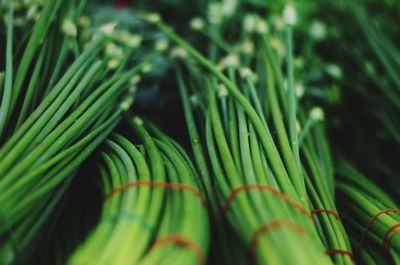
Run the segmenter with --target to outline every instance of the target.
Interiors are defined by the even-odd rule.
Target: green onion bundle
[[[103,162],[99,165],[102,178],[102,185],[105,198],[100,221],[86,241],[74,254],[70,259],[69,264],[183,264],[204,264],[208,248],[208,218],[206,202],[199,187],[197,174],[188,156],[179,145],[160,131],[153,125],[144,122],[139,118],[135,118],[131,123],[142,144],[136,146],[125,138],[117,134],[113,135],[107,142],[107,147],[101,154]]]
[[[181,47],[181,54],[190,54],[190,58],[184,61],[184,69],[185,73],[181,73],[181,89],[192,145],[201,173],[207,170],[203,161],[210,160],[215,185],[217,212],[218,222],[227,218],[254,258],[261,264],[302,264],[302,262],[319,264],[330,263],[324,251],[312,222],[313,218],[310,212],[300,159],[296,126],[296,101],[294,93],[290,54],[288,60],[288,90],[285,94],[282,74],[279,68],[280,60],[277,53],[272,47],[270,36],[264,32],[256,39],[259,46],[258,60],[254,62],[253,58],[244,56],[242,65],[234,56],[227,57],[221,62],[224,72],[212,61],[218,58],[207,59],[169,29],[155,15],[150,15],[146,18],[155,24]],[[190,107],[190,101],[194,101],[197,106],[200,125],[203,131],[199,131],[194,120],[193,108]],[[202,143],[206,146],[209,158],[205,158],[201,147]],[[288,45],[291,45],[290,32],[292,26],[288,25]],[[259,83],[254,82],[254,72],[258,73]],[[249,38],[248,32],[243,32],[241,37]],[[218,50],[220,42],[210,46]],[[210,75],[195,65],[201,66],[211,73]],[[281,248],[278,242],[285,242],[285,248]],[[251,70],[255,62],[257,71]],[[285,255],[290,248],[291,255]],[[195,94],[189,99],[189,93]],[[260,249],[268,249],[267,253]],[[277,227],[282,229],[271,229]]]
[[[87,32],[89,39],[84,42],[78,40],[86,30],[79,31],[71,20],[80,17],[81,6],[72,1],[58,1],[45,2],[41,15],[30,33],[24,36],[27,40],[13,40],[13,10],[12,1],[8,1],[9,15],[7,33],[7,45],[5,82],[2,92],[0,123],[1,142],[0,157],[0,259],[3,265],[13,262],[21,251],[25,252],[24,258],[29,257],[29,253],[34,251],[34,246],[30,243],[42,232],[41,230],[59,201],[78,167],[107,136],[118,123],[121,117],[131,104],[136,84],[132,83],[132,78],[138,75],[149,59],[144,58],[136,67],[132,67],[129,58],[135,48],[126,38],[116,38],[107,25],[103,29]],[[14,53],[13,49],[18,43],[21,48]],[[58,13],[63,20],[54,20]],[[17,113],[17,103],[22,105]],[[64,42],[64,35],[71,40]],[[70,18],[63,18],[66,13]]]
[[[274,1],[249,0],[159,1],[153,4],[137,0],[133,13],[125,0],[114,1],[114,9],[103,1],[69,0],[0,0],[0,264],[134,264],[147,265],[170,264],[307,264],[368,265],[400,264],[400,217],[397,166],[399,131],[400,50],[395,41],[398,33],[392,19],[400,10],[396,0],[334,1]],[[156,125],[137,117],[123,119],[136,97],[134,113],[160,122]],[[150,9],[161,13],[179,34],[175,33],[156,13],[148,13]],[[158,126],[176,136],[177,142],[160,130]]]
[[[399,205],[397,204],[374,183],[367,179],[350,164],[347,162],[341,161],[338,166],[338,173],[340,177],[337,184],[339,204],[341,207],[341,216],[343,216],[345,223],[349,226],[354,238],[354,248],[357,252],[357,257],[363,257],[362,264],[383,264],[376,261],[376,259],[384,260],[384,258],[391,258],[395,264],[400,264],[400,237],[398,236],[400,229],[400,215]]]
[[[326,138],[324,124],[320,123],[323,118],[321,111],[318,107],[311,109],[307,118],[303,129],[300,134],[300,145],[304,158],[305,175],[306,183],[317,227],[322,240],[326,248],[326,252],[331,254],[335,264],[354,264],[355,257],[351,247],[349,239],[342,223],[341,217],[339,216],[335,200],[335,184],[334,171],[328,143]]]

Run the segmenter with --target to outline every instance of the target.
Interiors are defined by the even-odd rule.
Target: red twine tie
[[[194,188],[188,185],[175,183],[158,182],[154,181],[137,181],[135,182],[130,182],[122,185],[116,188],[110,192],[106,195],[106,199],[110,198],[116,194],[121,192],[127,189],[144,186],[157,187],[168,188],[178,190],[188,191],[194,195],[201,201],[203,205],[207,206],[207,202],[205,198],[203,197],[201,193]]]
[[[288,228],[294,232],[300,235],[306,235],[305,231],[302,227],[295,223],[291,221],[282,219],[284,220],[274,220],[267,223],[261,226],[254,234],[250,241],[249,246],[249,253],[251,257],[255,260],[256,258],[256,252],[258,243],[262,236],[266,234],[275,228],[284,227]]]
[[[244,185],[239,187],[232,191],[228,198],[226,200],[220,214],[220,219],[225,215],[230,205],[234,200],[240,192],[250,190],[260,190],[268,192],[274,195],[288,203],[311,219],[314,223],[314,219],[310,212],[305,209],[299,204],[283,193],[272,187],[267,185],[258,184],[254,184],[252,185]]]
[[[391,247],[391,241],[393,237],[400,233],[400,224],[397,224],[393,226],[386,231],[383,238],[383,251],[388,253]]]
[[[332,249],[328,249],[330,250],[326,250],[325,253],[327,255],[336,255],[336,254],[348,256],[352,259],[351,260],[355,261],[355,257],[354,256],[351,252],[344,250]]]
[[[395,213],[400,213],[400,210],[396,209],[385,209],[383,210],[382,210],[373,216],[369,221],[363,233],[359,243],[357,252],[359,252],[361,249],[362,245],[365,240],[370,229],[373,223],[380,215],[392,212]]]
[[[333,215],[337,220],[341,222],[342,221],[339,215],[335,212],[331,210],[323,209],[315,209],[311,210],[311,213],[315,214],[320,213],[325,213]]]
[[[171,244],[179,246],[191,250],[196,257],[198,264],[203,265],[205,264],[205,257],[201,248],[194,242],[184,237],[179,235],[172,234],[158,239],[154,242],[153,247],[154,248],[159,247],[165,245],[169,245]]]

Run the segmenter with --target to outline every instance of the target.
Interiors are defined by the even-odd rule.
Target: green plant
[[[102,152],[102,161],[100,169],[105,200],[100,221],[86,241],[71,258],[69,264],[127,264],[158,264],[162,262],[178,264],[204,264],[208,247],[208,226],[207,205],[201,191],[197,191],[198,181],[197,174],[190,160],[181,147],[151,124],[144,124],[140,118],[135,118],[131,123],[142,144],[137,147],[121,135],[114,135],[107,143],[107,149]]]
[[[359,256],[364,258],[364,264],[373,264],[373,262],[369,263],[369,255],[374,256],[382,260],[388,255],[396,265],[399,261],[399,247],[400,239],[397,235],[399,226],[400,218],[399,214],[400,212],[398,205],[383,191],[371,181],[367,179],[356,169],[349,163],[341,160],[337,168],[340,176],[338,184],[338,194],[341,210],[341,214],[355,237],[355,243],[354,248]]]

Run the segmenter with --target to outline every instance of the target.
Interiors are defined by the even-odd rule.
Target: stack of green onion
[[[0,0],[0,264],[137,264],[146,265],[169,264],[266,264],[270,265],[303,264],[371,265],[400,264],[400,218],[397,164],[400,124],[397,118],[400,109],[399,90],[400,50],[396,42],[397,32],[392,19],[400,10],[395,0],[337,1],[317,1],[206,0],[188,4],[179,0],[161,0],[156,3],[137,1],[134,12],[127,8],[128,1],[117,0],[113,9],[103,1],[55,0]],[[148,13],[149,9],[160,12],[180,35],[170,28],[157,13]],[[134,113],[127,114],[135,97]],[[182,112],[173,117],[166,117],[177,109]],[[170,10],[186,10],[172,16]],[[88,200],[96,202],[86,209]],[[83,194],[74,190],[79,185]],[[170,47],[169,39],[177,46]],[[176,141],[162,131],[176,137]]]
[[[337,185],[338,191],[339,204],[341,208],[341,214],[352,232],[352,236],[355,244],[354,248],[357,252],[357,257],[361,258],[361,264],[383,264],[382,261],[386,259],[388,264],[390,259],[395,264],[399,264],[400,260],[400,241],[399,232],[400,214],[399,205],[395,202],[381,189],[374,183],[363,176],[360,172],[347,162],[341,161],[338,166],[338,173],[340,177]]]
[[[118,123],[125,111],[129,109],[136,86],[136,77],[148,63],[148,59],[141,59],[142,63],[132,62],[138,66],[132,67],[129,59],[139,44],[135,39],[112,31],[113,25],[106,25],[100,29],[78,28],[76,20],[81,17],[82,5],[74,2],[57,0],[44,3],[43,10],[29,33],[25,33],[21,39],[14,39],[14,12],[13,1],[8,1],[6,68],[0,110],[0,236],[0,259],[2,264],[8,264],[12,262],[22,262],[36,249],[33,243],[42,232],[47,232],[41,229],[46,223],[79,166],[107,136]],[[21,257],[16,253],[26,253]],[[17,50],[12,49],[19,46]]]
[[[190,159],[180,146],[151,124],[145,123],[139,118],[134,118],[131,124],[142,144],[136,146],[132,142],[118,134],[113,135],[107,142],[107,148],[101,152],[102,161],[100,167],[104,197],[101,219],[87,239],[77,250],[70,259],[69,264],[200,264],[205,264],[208,247],[208,224],[207,203],[203,196],[203,192],[199,187],[198,176]]]
[[[286,16],[287,47],[287,67],[288,89],[285,93],[282,73],[280,69],[281,59],[274,46],[277,37],[260,29],[254,40],[260,52],[254,57],[248,54],[239,59],[236,54],[225,57],[219,65],[212,62],[218,59],[218,54],[224,54],[226,41],[210,42],[211,58],[207,59],[174,33],[155,15],[150,15],[146,18],[155,24],[179,45],[180,55],[190,55],[183,62],[184,73],[178,71],[181,80],[181,90],[193,149],[200,172],[207,171],[204,161],[209,160],[211,164],[214,187],[208,190],[216,192],[215,205],[217,222],[223,222],[226,217],[248,249],[248,253],[261,264],[305,264],[314,263],[322,264],[330,262],[317,235],[310,210],[298,145],[298,133],[296,127],[296,103],[293,80],[293,72],[291,54],[291,30],[294,14],[289,5]],[[341,229],[341,239],[333,238],[327,245],[339,242],[339,247],[350,248],[342,225],[333,225]],[[252,42],[252,33],[244,31],[238,34],[241,39],[238,43]],[[323,202],[333,204],[332,186],[325,194],[311,194],[317,198],[324,195],[331,196]],[[196,124],[190,101],[195,102],[202,132]],[[335,259],[340,263],[349,264],[353,262],[349,257]],[[200,144],[207,146],[208,159],[201,149]],[[285,241],[285,249],[278,246],[280,241]],[[257,83],[254,78],[255,72],[259,78]],[[290,248],[291,255],[285,255]],[[216,230],[221,224],[216,223]],[[207,72],[197,66],[205,68]],[[267,253],[261,249],[268,249]],[[316,178],[322,177],[320,173]]]
[[[307,188],[312,207],[311,213],[313,213],[320,236],[326,248],[326,253],[331,255],[336,264],[354,264],[355,256],[352,250],[349,239],[342,222],[343,221],[338,212],[335,199],[336,180],[335,182],[333,165],[328,142],[326,138],[324,125],[320,122],[323,118],[320,108],[313,108],[310,111],[300,136],[300,145],[304,158],[303,164],[305,171],[304,171]]]

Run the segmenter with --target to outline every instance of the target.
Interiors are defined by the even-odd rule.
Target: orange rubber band
[[[308,217],[314,222],[315,221],[313,217],[310,213],[310,212],[305,209],[299,204],[294,201],[289,197],[283,193],[274,188],[267,185],[255,184],[251,185],[244,185],[239,187],[232,191],[228,198],[226,200],[220,214],[220,220],[225,215],[230,205],[240,192],[248,190],[261,190],[269,192],[273,194],[292,205],[293,207],[297,209]]]
[[[315,209],[311,210],[311,213],[315,214],[320,213],[325,213],[333,215],[337,220],[341,222],[342,220],[339,215],[335,212],[330,210],[324,209]]]
[[[355,261],[355,257],[354,256],[351,252],[344,250],[333,249],[329,249],[325,251],[325,254],[328,255],[336,255],[336,254],[348,256],[352,259],[351,260]]]
[[[396,209],[384,209],[386,210],[382,210],[373,216],[369,221],[363,233],[358,246],[358,253],[361,249],[362,245],[366,238],[370,228],[371,228],[372,224],[380,215],[391,212],[398,213],[400,214],[400,210]]]
[[[179,235],[172,234],[167,236],[157,239],[152,246],[153,248],[165,245],[167,245],[171,244],[179,246],[191,250],[196,257],[196,259],[200,265],[204,265],[205,263],[205,257],[201,248],[194,242],[186,238]]]
[[[207,202],[205,198],[203,197],[201,193],[194,188],[188,185],[175,183],[158,182],[154,181],[137,181],[135,182],[130,182],[122,185],[116,188],[107,194],[105,198],[108,199],[115,195],[116,194],[128,189],[136,187],[147,186],[156,187],[169,188],[177,190],[182,190],[190,192],[196,196],[205,206],[207,206]]]
[[[302,227],[295,223],[291,221],[287,220],[274,220],[263,225],[256,231],[250,241],[249,246],[249,253],[251,257],[256,258],[256,249],[259,241],[261,237],[271,231],[272,229],[280,227],[286,227],[290,229],[294,232],[301,235],[305,235],[307,233],[306,232]]]
[[[393,226],[386,231],[383,238],[383,250],[385,251],[389,251],[390,249],[391,241],[394,236],[400,233],[400,229],[397,228],[400,228],[400,224],[397,224]],[[392,233],[391,235],[389,234]]]

